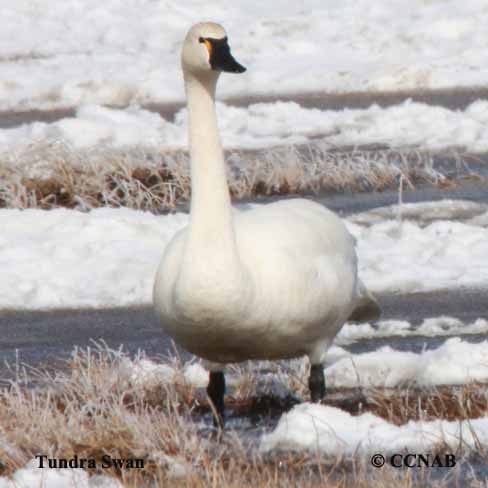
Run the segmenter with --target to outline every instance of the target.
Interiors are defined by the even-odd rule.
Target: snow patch
[[[125,378],[134,386],[149,389],[153,388],[162,384],[175,382],[178,376],[178,368],[169,364],[161,364],[143,357],[136,358],[133,360],[125,356],[120,363],[120,373]],[[208,386],[208,372],[199,362],[186,364],[182,371],[184,380],[187,384],[199,388]]]
[[[347,224],[349,230],[358,239],[357,249],[361,279],[372,292],[381,293],[407,293],[464,287],[485,287],[488,282],[488,234],[486,229],[477,225],[453,221],[435,221],[425,226],[412,221],[401,221],[393,220],[383,221],[364,227],[353,223],[349,220]]]
[[[0,59],[2,63],[2,79],[0,83],[0,110],[11,110],[76,106],[86,103],[124,105],[134,102],[169,102],[183,99],[179,54],[183,38],[191,24],[202,19],[214,19],[226,26],[234,56],[249,69],[244,76],[222,76],[220,91],[223,96],[240,96],[259,93],[335,92],[440,88],[458,86],[485,86],[488,81],[486,58],[488,43],[485,24],[486,4],[484,0],[466,0],[460,10],[458,1],[427,2],[423,0],[378,0],[373,6],[369,0],[331,0],[325,4],[317,0],[310,0],[306,6],[291,0],[283,0],[278,10],[268,3],[256,1],[237,2],[189,0],[183,5],[175,0],[156,2],[152,0],[108,0],[102,3],[92,0],[36,1],[19,0],[3,5],[0,38]],[[419,119],[418,123],[428,128],[429,122]]]
[[[68,468],[51,469],[39,468],[39,461],[34,459],[23,468],[16,470],[11,480],[5,477],[0,477],[0,488],[38,488],[42,486],[44,488],[125,488],[117,479],[106,476],[97,475],[90,478],[86,471],[82,469]]]
[[[488,101],[476,101],[465,109],[456,111],[434,106],[408,101],[394,106],[385,108],[374,105],[366,109],[323,110],[304,108],[293,102],[258,103],[244,108],[217,103],[219,127],[224,147],[231,149],[255,149],[282,145],[301,144],[319,140],[323,148],[379,144],[397,148],[415,148],[439,150],[451,147],[461,147],[473,153],[488,151]],[[141,146],[161,150],[169,150],[187,148],[188,113],[186,109],[180,110],[172,121],[166,120],[156,113],[134,106],[120,110],[94,105],[84,105],[77,109],[75,117],[65,118],[51,123],[35,122],[8,129],[0,129],[0,151],[5,153],[18,151],[28,146],[43,145],[59,142],[72,147],[74,151],[99,146],[111,148],[123,148]]]
[[[335,344],[349,344],[359,340],[398,337],[413,337],[417,336],[434,337],[484,334],[488,334],[488,320],[481,318],[476,319],[474,322],[467,324],[454,317],[441,316],[424,319],[421,325],[416,327],[407,321],[397,320],[388,320],[380,321],[373,326],[369,323],[359,324],[345,324],[336,337]]]
[[[148,359],[140,358],[133,361],[128,358],[124,358],[121,365],[122,371],[125,375],[132,385],[149,389],[165,383],[173,382],[177,371],[169,365],[156,363]]]
[[[325,369],[328,386],[352,388],[359,387],[385,387],[392,388],[414,383],[421,386],[450,385],[464,384],[474,382],[488,382],[488,341],[475,344],[463,341],[459,337],[449,339],[435,350],[428,350],[418,353],[398,351],[386,346],[374,351],[360,354],[352,354],[343,350],[343,355],[333,364]]]
[[[150,303],[155,272],[165,247],[175,233],[187,223],[189,217],[184,214],[157,216],[150,213],[125,209],[100,208],[87,213],[62,209],[49,211],[35,210],[0,210],[0,226],[2,233],[0,240],[0,266],[2,273],[0,284],[0,309],[39,309],[126,306]]]
[[[187,384],[194,385],[192,386],[203,388],[207,386],[209,379],[209,372],[199,363],[192,363],[184,366],[183,372],[184,378]]]
[[[165,247],[176,232],[188,224],[188,215],[181,213],[159,216],[146,212],[123,209],[101,208],[85,213],[68,209],[42,210],[0,210],[0,266],[2,273],[0,284],[0,309],[34,310],[64,308],[131,306],[151,303],[154,277]],[[351,218],[344,221],[358,241],[357,248],[361,278],[371,291],[379,293],[405,293],[463,287],[486,287],[488,283],[488,229],[471,222],[435,221],[425,226],[412,221],[381,221],[367,226],[359,225]]]
[[[274,431],[262,437],[260,448],[262,452],[277,450],[289,450],[298,451],[302,450],[317,451],[330,456],[342,456],[365,455],[380,451],[383,455],[405,452],[431,452],[445,444],[455,450],[461,443],[470,449],[477,449],[479,445],[488,445],[488,417],[461,422],[440,420],[430,421],[412,421],[400,426],[394,425],[370,413],[354,416],[338,408],[308,403],[295,406],[290,412],[283,415]]]

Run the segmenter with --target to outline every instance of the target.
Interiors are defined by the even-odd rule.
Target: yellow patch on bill
[[[209,53],[209,58],[212,54],[212,51],[213,47],[211,41],[210,41],[207,39],[205,39],[204,42],[206,46]]]

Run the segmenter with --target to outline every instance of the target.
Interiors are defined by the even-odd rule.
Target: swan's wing
[[[359,298],[355,308],[352,312],[347,321],[348,322],[355,322],[357,323],[378,320],[381,315],[382,310],[376,298],[368,291],[360,279],[359,281]]]

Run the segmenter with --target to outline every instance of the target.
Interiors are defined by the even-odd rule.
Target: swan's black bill
[[[227,38],[220,39],[206,38],[200,38],[200,42],[205,43],[209,52],[209,60],[212,70],[234,73],[242,73],[246,71],[246,68],[244,67],[235,60],[230,51]]]

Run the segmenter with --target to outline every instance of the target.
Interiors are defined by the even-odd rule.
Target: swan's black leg
[[[215,426],[219,428],[224,428],[224,404],[225,382],[224,372],[218,371],[220,372],[209,372],[209,382],[207,388],[207,393],[215,409],[217,416],[214,415],[213,421]]]
[[[324,397],[326,392],[325,383],[325,379],[323,370],[323,366],[320,364],[312,364],[310,372],[309,381],[308,381],[310,392],[312,402],[317,403],[321,401]]]

